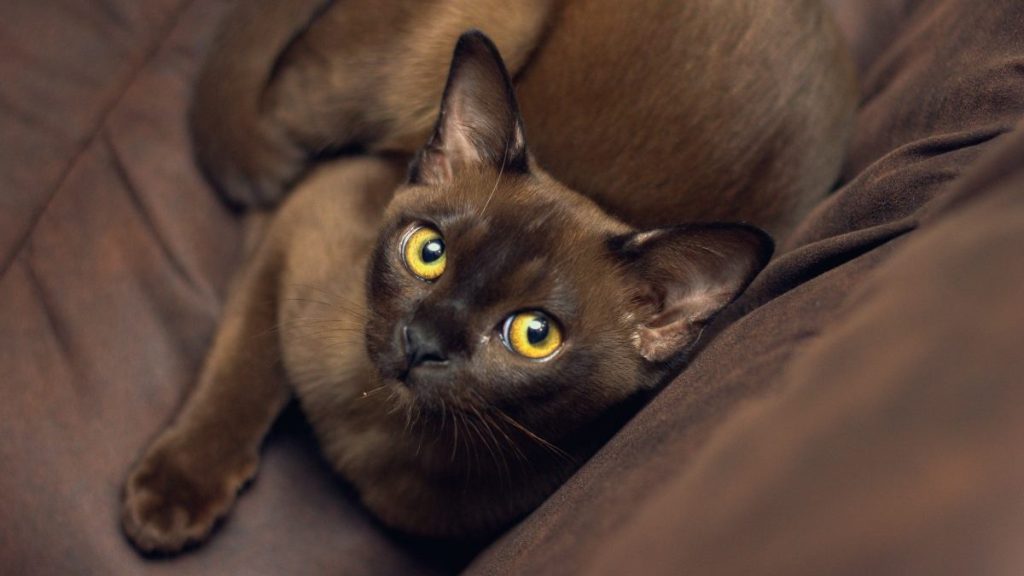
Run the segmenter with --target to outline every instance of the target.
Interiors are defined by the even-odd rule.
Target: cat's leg
[[[331,4],[331,0],[240,0],[226,16],[199,73],[189,113],[189,122],[198,163],[226,202],[237,207],[270,206],[279,200],[285,187],[297,179],[309,163],[308,153],[288,134],[287,127],[267,117],[264,103],[265,95],[271,83],[272,70],[291,42]]]
[[[350,149],[410,154],[424,144],[435,120],[456,39],[467,29],[478,28],[486,32],[500,48],[513,75],[521,69],[540,40],[556,0],[380,0],[244,0],[227,17],[198,78],[190,123],[199,163],[227,201],[235,205],[265,207],[276,205],[290,187],[322,153]]]
[[[122,521],[125,534],[143,552],[171,553],[203,540],[234,503],[237,493],[257,470],[260,446],[273,422],[289,400],[290,392],[280,365],[276,329],[276,286],[282,256],[280,243],[272,236],[263,239],[233,287],[218,332],[197,384],[173,423],[156,438],[129,474],[122,495]]]

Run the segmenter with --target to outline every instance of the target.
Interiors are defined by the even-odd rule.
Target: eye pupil
[[[535,317],[528,323],[526,331],[527,341],[531,344],[539,344],[543,342],[547,339],[549,332],[549,328],[547,320],[542,317]]]
[[[502,341],[509,350],[521,356],[535,360],[543,360],[553,355],[561,346],[563,342],[563,337],[558,323],[541,311],[523,311],[508,316],[502,328]]]
[[[419,226],[410,230],[402,240],[401,251],[405,266],[412,274],[421,279],[429,282],[437,279],[444,273],[447,259],[445,242],[440,232],[430,226]]]
[[[429,264],[437,261],[444,255],[445,247],[443,240],[439,238],[431,240],[424,245],[421,251],[421,257],[424,262]]]

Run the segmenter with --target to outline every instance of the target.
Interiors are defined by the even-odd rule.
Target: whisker
[[[485,411],[478,413],[482,416],[485,417],[492,427],[500,433],[505,439],[508,445],[512,448],[521,464],[529,461],[525,454],[518,445],[493,418],[485,407]],[[476,398],[482,405],[487,406],[487,401],[475,390],[470,389],[470,394]]]
[[[411,403],[413,406],[413,420],[411,424],[411,429],[415,429],[417,424],[420,422],[423,412],[420,410],[418,405]]]
[[[574,458],[564,450],[544,439],[528,429],[503,411],[494,406],[495,413],[507,422],[525,435],[533,440],[539,445],[570,462],[575,462]]]
[[[338,327],[329,329],[320,329],[315,332],[309,331],[303,331],[302,336],[319,338],[325,336],[340,333],[348,335],[356,334],[356,337],[352,341],[357,341],[359,337],[364,334],[364,330],[355,328]],[[293,330],[297,330],[302,327],[293,327],[285,325],[283,326],[275,326],[252,335],[251,338],[254,340],[271,336],[275,334],[289,332]]]
[[[362,391],[360,398],[366,398],[378,393],[383,390],[387,389],[388,385],[384,384],[379,386],[368,391]]]
[[[392,416],[398,412],[402,407],[401,403],[395,400],[397,395],[397,391],[393,389],[389,397],[388,401],[392,403],[392,407],[388,411],[388,415]]]
[[[465,427],[463,433],[463,437],[467,452],[469,469],[469,473],[467,477],[473,474],[475,468],[478,476],[482,466],[480,462],[481,460],[475,443],[470,441],[470,434],[471,430],[469,427],[468,416],[463,412],[460,411],[456,412],[460,417],[461,421]]]
[[[492,425],[505,439],[507,444],[511,447],[519,461],[523,462],[527,461],[526,455],[522,451],[518,445],[490,415],[491,414],[485,412],[484,414]]]
[[[326,300],[317,299],[310,297],[289,296],[291,297],[283,297],[279,300],[286,302],[301,302],[326,305],[331,306],[338,304],[339,303]],[[310,286],[306,287],[306,289],[317,290],[323,295],[331,299],[337,299],[340,297],[327,291]],[[345,302],[343,303],[350,304],[349,302]]]
[[[491,449],[491,444],[486,441],[486,439],[482,438],[495,461],[495,463],[503,473],[508,486],[512,485],[512,476],[511,471],[504,453],[501,449],[501,445],[488,422],[481,412],[475,407],[471,408],[483,428],[489,435],[494,447],[495,448]]]
[[[302,298],[293,298],[282,299],[283,302],[300,302],[310,304],[316,304],[335,309],[346,314],[357,318],[364,321],[369,321],[370,317],[366,315],[364,308],[356,307],[353,303],[346,306],[339,302],[328,302],[317,300]]]
[[[293,319],[287,320],[280,322],[276,325],[277,328],[294,327],[308,325],[331,324],[337,324],[344,323],[346,319],[333,317],[326,318],[302,317],[298,317]]]
[[[326,296],[330,299],[338,301],[354,308],[353,312],[365,311],[372,312],[366,309],[366,303],[353,300],[344,294],[332,289],[317,285],[302,283],[291,283],[290,286],[294,288],[306,289],[316,291]],[[329,303],[320,301],[310,300],[312,302],[328,305],[339,305],[338,302]]]
[[[360,342],[357,340],[348,339],[336,337],[324,337],[319,340],[324,343],[329,345],[335,349],[340,349],[343,353],[349,349],[358,346]]]
[[[457,415],[453,407],[452,413],[453,427],[453,437],[452,450],[450,460],[450,462],[454,463],[457,451],[459,435],[459,429]]]
[[[513,136],[511,133],[506,141],[505,149],[503,154],[502,161],[495,183],[486,200],[483,206],[477,215],[478,218],[483,215],[492,199],[499,185],[507,162],[510,145]]]
[[[364,330],[360,329],[341,327],[335,327],[333,328],[323,328],[306,330],[301,333],[304,335],[314,337],[325,336],[335,334],[351,334],[364,335]]]
[[[404,433],[407,434],[409,433],[411,424],[412,416],[412,412],[414,408],[414,402],[407,402],[406,404]]]
[[[420,427],[418,436],[417,445],[415,452],[416,457],[419,457],[423,443],[426,427]],[[414,426],[415,429],[415,423]]]
[[[468,413],[466,415],[467,431],[472,431],[476,441],[473,442],[474,448],[480,446],[487,449],[489,454],[494,458],[490,445],[485,442],[481,432]],[[484,467],[482,449],[478,463],[479,478],[483,479],[486,468]]]

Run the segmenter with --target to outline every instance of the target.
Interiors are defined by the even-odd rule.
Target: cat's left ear
[[[667,362],[690,347],[713,317],[740,294],[769,260],[774,248],[771,238],[759,229],[741,224],[708,224],[658,229],[613,238],[609,244],[630,277],[637,324],[634,342],[640,355],[651,363]]]
[[[441,184],[452,181],[454,173],[467,166],[489,165],[506,173],[524,173],[528,171],[528,158],[522,120],[509,74],[496,47],[490,39],[480,31],[474,30],[461,35],[456,45],[438,119],[433,134],[425,147],[420,150],[410,166],[409,183]]]

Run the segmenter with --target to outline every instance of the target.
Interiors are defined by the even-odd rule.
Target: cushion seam
[[[84,155],[95,143],[97,138],[104,129],[112,113],[117,109],[140,74],[152,61],[166,43],[168,38],[180,22],[183,13],[193,4],[194,0],[185,0],[167,20],[158,33],[156,41],[147,49],[143,58],[132,70],[108,105],[100,112],[94,125],[78,148],[71,156],[59,176],[57,181],[46,194],[46,199],[38,210],[31,216],[29,225],[21,236],[14,243],[10,252],[0,265],[0,277],[5,276],[15,261],[24,250],[54,199]]]

